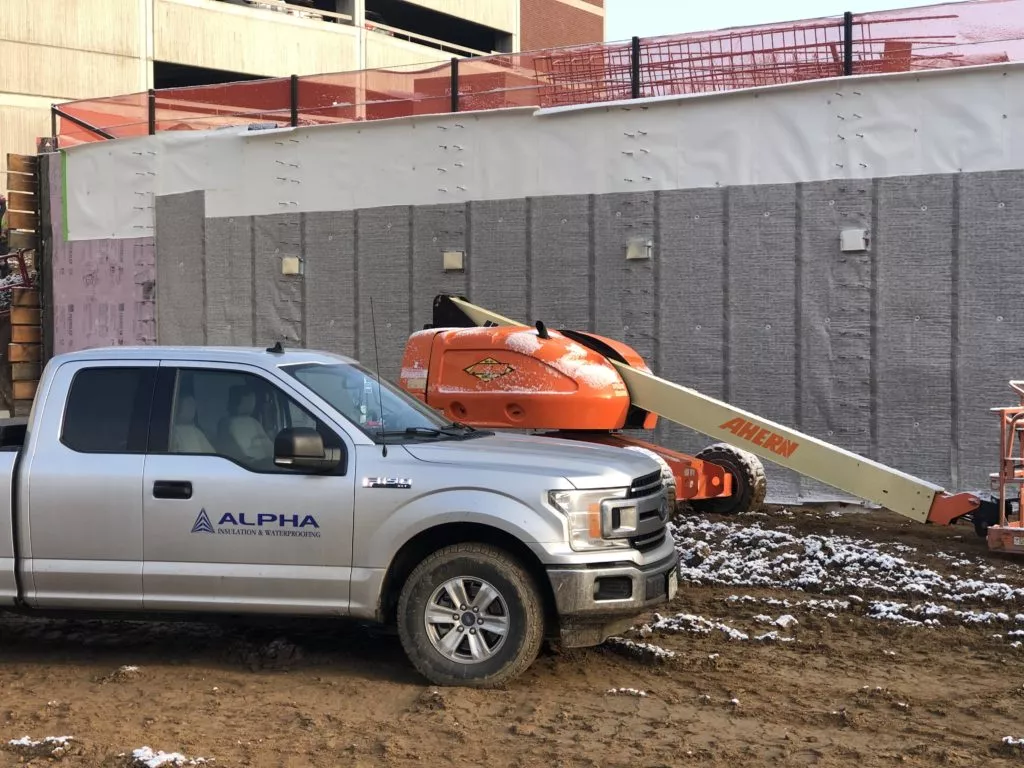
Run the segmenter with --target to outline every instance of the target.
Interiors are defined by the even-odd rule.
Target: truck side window
[[[340,440],[313,416],[273,384],[261,377],[240,371],[182,368],[178,372],[172,406],[168,445],[168,453],[221,456],[255,472],[282,472],[273,462],[274,442],[279,430],[291,427],[308,427],[316,429],[323,435],[325,446],[340,446]]]
[[[145,453],[153,389],[156,372],[155,368],[109,367],[97,367],[80,370],[75,374],[71,384],[61,432],[61,442],[73,451],[84,453],[110,453],[133,454]]]

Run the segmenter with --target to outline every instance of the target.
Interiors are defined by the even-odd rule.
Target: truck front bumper
[[[594,564],[580,567],[557,566],[548,568],[548,572],[560,621],[561,643],[566,647],[581,647],[597,645],[609,637],[629,628],[640,614],[674,599],[678,589],[678,555],[672,545],[671,553],[666,556],[661,547],[655,555],[660,555],[656,561],[640,565],[629,563]]]

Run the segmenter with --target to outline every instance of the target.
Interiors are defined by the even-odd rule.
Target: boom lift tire
[[[401,643],[410,661],[423,676],[436,685],[494,688],[519,675],[533,663],[540,651],[545,631],[544,602],[535,580],[515,558],[502,549],[482,543],[461,543],[442,548],[428,556],[414,569],[402,587],[398,604],[397,623]],[[504,627],[504,637],[486,630],[492,621]],[[461,600],[452,601],[452,595],[463,595]]]
[[[696,458],[721,466],[731,474],[733,479],[733,493],[730,497],[698,500],[691,501],[690,506],[695,512],[728,515],[754,511],[761,507],[766,496],[767,482],[763,465],[757,456],[725,443],[720,443],[709,446],[696,454]]]
[[[987,538],[989,527],[1000,525],[1000,516],[998,499],[983,500],[977,509],[970,516],[977,535],[982,538]],[[1005,509],[1008,518],[1010,516],[1012,508],[1010,500],[1006,500]]]

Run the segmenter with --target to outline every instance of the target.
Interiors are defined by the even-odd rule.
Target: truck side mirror
[[[276,436],[274,446],[274,464],[280,468],[307,469],[324,473],[332,471],[338,467],[341,462],[341,448],[325,448],[322,435],[314,429],[303,427],[282,429]]]

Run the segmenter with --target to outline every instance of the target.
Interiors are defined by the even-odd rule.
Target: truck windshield
[[[382,379],[379,390],[376,375],[356,364],[330,364],[310,363],[282,366],[282,369],[327,402],[374,440],[379,441],[383,433],[389,442],[420,439],[455,437],[472,430],[454,425],[437,412]]]

